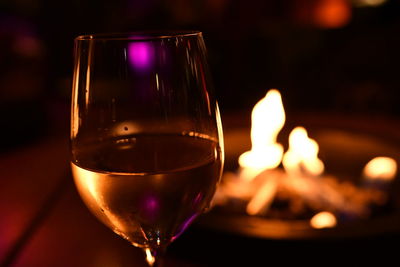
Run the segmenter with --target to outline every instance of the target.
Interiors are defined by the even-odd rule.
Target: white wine
[[[221,174],[221,151],[218,143],[210,139],[184,135],[162,134],[164,135],[140,134],[100,142],[102,143],[74,148],[72,159],[72,167],[74,179],[80,194],[87,206],[98,218],[115,232],[136,246],[154,248],[164,247],[177,237],[197,216],[208,208]]]

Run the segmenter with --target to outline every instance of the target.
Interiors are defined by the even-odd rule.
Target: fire
[[[318,213],[308,221],[312,227],[317,229],[337,226],[336,214],[349,214],[355,218],[365,218],[371,215],[370,206],[386,204],[386,193],[380,183],[363,183],[359,186],[347,181],[342,181],[331,174],[324,174],[325,166],[322,160],[318,157],[319,145],[314,139],[310,138],[305,128],[300,126],[293,129],[289,136],[289,149],[284,153],[283,146],[277,142],[278,135],[285,123],[285,113],[281,96],[278,90],[272,89],[253,107],[252,116],[251,141],[252,145],[251,150],[240,155],[239,160],[240,168],[238,172],[225,172],[222,186],[220,186],[214,199],[214,204],[221,205],[232,205],[236,209],[245,207],[245,212],[249,215],[278,215],[281,204],[287,205],[283,208],[283,216],[289,214],[302,216],[311,209]],[[365,166],[363,174],[367,181],[383,181],[388,184],[396,177],[397,165],[394,159],[386,157],[376,157]],[[283,168],[277,168],[282,163]]]
[[[318,158],[319,147],[316,141],[308,137],[306,129],[302,127],[297,127],[289,134],[289,150],[285,154],[282,162],[286,172],[290,174],[301,174],[303,169],[307,174],[315,176],[322,174],[324,170],[324,165],[322,161]]]
[[[396,175],[397,169],[397,164],[395,160],[389,157],[375,157],[375,158],[368,162],[364,168],[363,170],[363,174],[366,180],[375,180],[390,181],[394,179]]]
[[[278,90],[273,89],[267,92],[266,96],[255,105],[252,112],[252,119],[251,138],[252,146],[251,150],[244,153],[239,157],[239,164],[243,169],[246,174],[242,176],[251,179],[261,172],[266,169],[272,169],[278,166],[282,160],[283,150],[283,146],[277,142],[277,135],[283,127],[285,122],[285,115],[281,95]]]
[[[250,201],[249,202],[246,208],[246,212],[250,215],[255,215],[260,214],[267,210],[272,203],[273,200],[277,189],[277,182],[274,176],[272,178],[265,181],[265,182]]]
[[[310,223],[312,227],[317,229],[326,228],[331,228],[336,226],[337,222],[336,217],[330,212],[324,211],[318,213],[311,218]]]

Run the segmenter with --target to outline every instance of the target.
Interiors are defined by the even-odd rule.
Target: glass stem
[[[163,250],[159,248],[157,249],[148,248],[144,248],[144,251],[146,255],[146,260],[150,267],[160,267],[163,265],[161,264],[164,252]]]

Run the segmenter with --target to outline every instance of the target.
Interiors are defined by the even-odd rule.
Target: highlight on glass
[[[178,237],[199,215],[208,209],[221,175],[224,156],[221,121],[216,100],[213,91],[206,55],[206,48],[201,32],[183,32],[102,34],[80,36],[75,39],[75,57],[71,112],[71,164],[75,183],[82,199],[92,213],[102,222],[117,234],[135,246],[143,248],[149,266],[157,265],[168,244]]]

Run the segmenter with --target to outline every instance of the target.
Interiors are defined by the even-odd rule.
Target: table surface
[[[116,266],[146,266],[143,253],[140,249],[133,247],[102,224],[90,213],[79,197],[73,183],[69,169],[67,137],[47,137],[0,155],[0,266]],[[235,236],[217,232],[199,227],[195,224],[171,245],[167,253],[164,266],[262,266],[268,260],[308,262],[311,254],[334,256],[354,254],[354,248],[363,248],[363,258],[378,255],[376,251],[368,253],[377,248],[388,247],[390,243],[400,241],[399,235],[377,236],[354,240],[336,240],[332,242],[265,240]],[[294,256],[288,257],[282,256],[283,253]],[[237,262],[247,262],[242,265]]]

